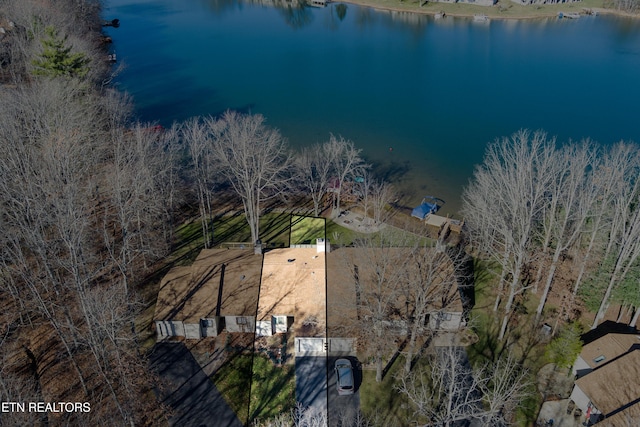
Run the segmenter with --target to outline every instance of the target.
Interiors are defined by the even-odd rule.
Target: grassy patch
[[[298,216],[285,213],[272,212],[262,215],[260,222],[260,237],[264,244],[276,246],[287,246],[295,244],[315,243],[316,238],[327,238],[334,244],[345,246],[353,245],[354,240],[365,235],[323,218]],[[244,214],[237,213],[230,215],[223,216],[214,220],[211,228],[214,234],[214,245],[225,242],[250,242],[251,238],[250,230]],[[202,230],[200,220],[194,219],[193,221],[182,225],[176,231],[177,244],[171,257],[176,258],[184,257],[186,265],[191,262],[203,246]],[[380,233],[375,233],[374,236],[383,233],[386,239],[390,239],[402,246],[418,243],[423,244],[432,244],[434,240],[424,237],[393,227]],[[325,220],[326,222],[326,236],[325,233]]]
[[[326,220],[324,218],[306,217],[292,215],[291,218],[291,245],[300,244],[314,244],[318,238],[325,238],[325,224]]]
[[[257,419],[264,420],[272,418],[282,413],[289,412],[295,405],[295,373],[293,365],[276,366],[264,356],[250,353],[244,352],[234,354],[211,378],[222,395],[244,425],[252,425],[253,421]]]
[[[403,246],[412,246],[416,244],[430,246],[434,246],[436,241],[428,237],[418,235],[409,231],[404,230],[397,227],[389,226],[378,232],[369,234],[360,233],[356,231],[346,228],[336,223],[331,220],[327,220],[327,238],[334,244],[342,246],[352,246],[357,239],[367,236],[372,238],[374,242],[379,241],[381,235],[388,241],[392,241],[392,245]]]
[[[343,246],[347,246],[352,245],[354,240],[363,235],[352,230],[344,227],[338,224],[331,220],[327,220],[327,237],[331,243]]]
[[[210,377],[221,394],[243,424],[247,426],[248,414],[249,416],[250,388],[252,373],[252,353],[235,353]]]
[[[265,214],[261,217],[260,224],[260,237],[263,243],[270,244],[277,246],[289,246],[289,234],[291,223],[291,213],[279,213],[273,212],[271,213]]]
[[[288,413],[295,405],[295,373],[293,365],[276,366],[263,355],[256,355],[254,359],[252,380],[251,387],[251,402],[249,410],[251,424],[256,419],[264,420],[273,418],[278,415],[284,413]]]
[[[251,233],[246,218],[243,213],[235,213],[215,218],[209,228],[213,233],[214,246],[224,242],[251,242]],[[262,216],[260,220],[260,235],[263,242],[276,243],[282,245],[288,245],[288,235],[291,215],[286,213],[267,213]],[[204,241],[202,233],[202,226],[199,218],[195,218],[191,221],[180,226],[176,231],[176,237],[177,243],[173,252],[179,251],[199,249],[203,248]]]
[[[361,409],[366,418],[372,420],[376,420],[377,424],[391,427],[394,426],[407,426],[411,416],[409,405],[405,396],[400,394],[396,389],[396,375],[399,370],[403,368],[404,358],[399,357],[392,366],[389,371],[380,383],[375,382],[376,370],[362,370],[363,379],[360,389],[360,395]]]
[[[532,316],[536,314],[523,316],[518,325],[511,326],[502,342],[498,338],[502,314],[499,310],[497,317],[490,309],[486,308],[472,311],[473,328],[479,339],[476,343],[467,347],[467,354],[473,366],[480,366],[486,363],[493,363],[497,360],[508,355],[517,359],[521,365],[529,371],[529,380],[531,384],[531,396],[518,404],[516,416],[516,425],[523,426],[528,426],[536,419],[541,403],[541,396],[535,389],[537,374],[545,362],[544,353],[546,343],[541,340],[541,336]]]
[[[235,213],[237,214],[228,215],[217,218],[213,223],[214,243],[217,244],[223,242],[249,242],[251,238],[250,228],[243,213]]]
[[[137,333],[137,337],[139,348],[142,354],[146,354],[152,349],[156,342],[155,328],[153,322],[153,318],[155,311],[155,299],[152,304],[148,304],[145,309],[141,311],[139,315],[135,318],[134,322]]]
[[[214,244],[219,244],[225,242],[251,242],[251,234],[250,229],[244,214],[233,214],[216,219],[213,224],[214,240]],[[262,215],[260,219],[260,238],[264,244],[272,244],[276,246],[288,246],[289,242],[289,234],[291,215],[287,213],[277,213],[273,212]]]
[[[505,350],[504,343],[498,340],[499,330],[499,326],[498,316],[492,315],[488,312],[484,310],[474,310],[472,312],[472,328],[478,337],[478,341],[467,348],[467,353],[472,365],[477,366],[486,363],[491,363],[499,359]]]

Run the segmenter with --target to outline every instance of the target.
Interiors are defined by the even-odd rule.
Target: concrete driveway
[[[295,358],[296,394],[296,401],[304,406],[304,407],[314,411],[327,411],[327,360],[325,356],[300,356]]]
[[[360,387],[362,383],[362,375],[361,364],[354,356],[348,355],[339,356],[334,353],[328,357],[328,363],[329,373],[327,385],[328,385],[328,423],[329,427],[343,425],[351,425],[360,408]],[[352,395],[338,395],[336,385],[337,379],[334,369],[335,361],[341,358],[350,360],[353,371],[355,387],[355,393]]]
[[[183,343],[169,342],[161,342],[156,344],[150,356],[151,368],[157,372],[166,386],[160,393],[160,400],[174,409],[174,415],[169,419],[170,425],[184,427],[242,427],[242,424],[208,377],[202,370],[190,352]]]

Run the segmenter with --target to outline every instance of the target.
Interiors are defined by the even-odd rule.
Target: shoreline
[[[421,7],[414,3],[406,4],[401,0],[340,0],[335,2],[355,5],[369,8],[380,11],[407,13],[411,13],[434,16],[438,13],[444,12],[447,17],[470,18],[480,14],[485,15],[491,20],[527,20],[557,18],[559,12],[576,12],[583,15],[585,10],[595,11],[598,15],[609,15],[636,19],[640,18],[640,14],[635,14],[623,11],[603,7],[603,2],[599,0],[591,0],[550,5],[522,5],[506,0],[504,7],[500,0],[494,6],[481,6],[463,3],[446,3],[430,2]]]

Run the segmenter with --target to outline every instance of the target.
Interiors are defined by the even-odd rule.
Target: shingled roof
[[[254,316],[256,312],[262,262],[262,256],[254,254],[253,249],[203,249],[192,265],[175,267],[169,271],[161,281],[159,293],[153,320],[175,320],[190,323],[196,323],[205,318],[212,318],[217,315]]]
[[[624,417],[640,417],[640,380],[640,350],[635,349],[625,354],[579,379],[575,383],[589,398],[595,407],[607,417],[610,423],[611,417],[624,413]]]
[[[635,346],[640,347],[640,337],[635,334],[630,334],[610,333],[584,346],[579,356],[593,369],[598,368],[610,362],[616,358],[630,351]]]

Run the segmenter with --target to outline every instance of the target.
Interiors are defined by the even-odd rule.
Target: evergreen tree
[[[581,338],[582,328],[579,323],[573,322],[565,327],[548,345],[546,351],[546,356],[548,360],[555,364],[558,368],[565,369],[571,367],[582,350],[582,343]]]
[[[32,64],[36,67],[33,73],[36,75],[52,77],[67,76],[83,78],[88,72],[88,66],[89,60],[84,53],[71,53],[72,47],[66,45],[67,37],[59,37],[57,32],[54,27],[48,26],[45,30],[46,38],[42,39],[43,50],[39,59],[33,60]]]

